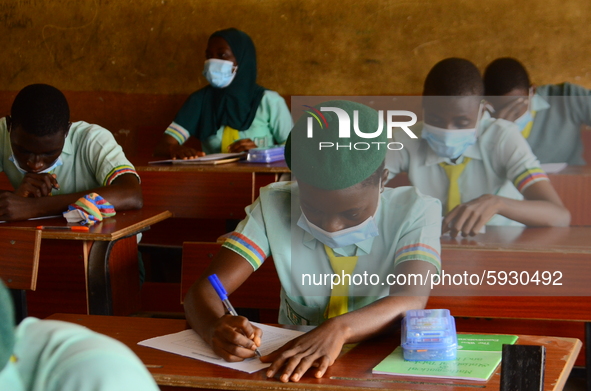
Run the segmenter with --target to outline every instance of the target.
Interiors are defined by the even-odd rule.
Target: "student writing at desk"
[[[254,347],[260,344],[260,330],[250,324],[246,318],[228,316],[206,276],[216,273],[229,293],[234,292],[271,254],[282,286],[279,321],[283,324],[307,324],[319,326],[267,356],[260,359],[272,363],[266,375],[270,377],[278,375],[281,381],[298,381],[309,368],[315,367],[314,376],[321,377],[338,356],[344,344],[357,342],[391,329],[409,309],[423,308],[429,295],[424,287],[391,286],[385,281],[388,275],[396,276],[411,273],[437,273],[440,267],[440,201],[420,194],[414,187],[384,189],[387,172],[384,168],[385,148],[375,147],[387,141],[385,132],[374,140],[373,148],[364,151],[332,148],[318,151],[319,142],[338,142],[339,122],[336,113],[323,112],[328,124],[323,130],[317,122],[313,124],[314,138],[307,138],[306,118],[302,117],[295,126],[286,145],[286,160],[298,180],[272,184],[262,189],[258,200],[247,208],[247,215],[223,246],[202,277],[193,284],[185,300],[185,312],[190,325],[210,344],[216,353],[226,360],[235,361],[254,356]],[[353,119],[355,109],[359,115],[359,127],[368,134],[378,128],[378,112],[364,105],[346,101],[331,101],[317,106],[333,107],[344,111]],[[383,283],[338,284],[331,288],[331,282],[314,286],[302,280],[306,273],[316,277],[331,273],[355,275],[376,275]],[[352,133],[351,143],[368,141]]]
[[[0,193],[0,220],[19,220],[63,213],[73,203],[86,194],[96,192],[112,204],[116,210],[142,208],[142,196],[139,177],[110,132],[102,127],[82,122],[69,123],[69,107],[65,97],[57,88],[42,84],[32,84],[20,91],[13,102],[10,115],[0,121],[0,137],[2,144],[0,151],[0,168],[8,177],[15,190],[11,191],[5,190]]]
[[[449,231],[453,237],[460,233],[464,236],[477,234],[484,225],[508,225],[520,223],[530,226],[569,226],[570,214],[563,205],[536,158],[514,124],[504,120],[491,118],[485,109],[482,97],[484,89],[479,70],[470,62],[464,59],[450,58],[437,63],[431,70],[424,83],[423,100],[423,121],[410,128],[419,139],[413,139],[400,129],[394,132],[393,138],[405,146],[399,151],[389,151],[386,164],[391,176],[407,171],[411,183],[424,193],[440,199],[445,208],[443,231]]]
[[[292,126],[291,116],[283,98],[276,92],[264,89],[256,83],[257,69],[255,48],[250,36],[239,30],[232,28],[216,32],[210,36],[206,52],[206,59],[203,73],[209,84],[191,95],[178,113],[155,150],[155,155],[168,156],[181,159],[198,157],[207,154],[223,152],[242,152],[253,148],[285,143]],[[202,151],[190,147],[184,143],[192,136],[201,141]]]
[[[585,165],[581,135],[581,125],[591,125],[591,91],[583,87],[568,83],[538,86],[532,85],[525,67],[514,58],[499,58],[490,63],[484,73],[485,92],[487,99],[495,109],[493,116],[515,122],[527,140],[533,152],[542,163],[560,163],[565,162],[571,165]]]

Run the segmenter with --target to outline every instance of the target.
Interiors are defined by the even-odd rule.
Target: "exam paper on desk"
[[[245,372],[252,373],[270,366],[270,363],[263,363],[256,357],[239,362],[227,362],[217,356],[209,345],[193,330],[189,329],[176,333],[154,338],[139,342],[138,345],[149,347],[192,358],[229,368]],[[262,355],[266,355],[279,348],[289,341],[304,333],[304,332],[270,326],[253,322],[250,323],[258,327],[263,331],[263,335],[261,345],[259,349]]]

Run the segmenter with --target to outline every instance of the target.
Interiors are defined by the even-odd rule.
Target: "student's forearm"
[[[555,226],[553,227],[568,226],[570,223],[570,212],[564,206],[553,203],[549,201],[541,200],[517,200],[499,196],[499,205],[498,214],[531,227],[540,226]]]
[[[110,185],[81,192],[30,199],[33,203],[33,214],[36,216],[44,216],[63,213],[69,205],[75,202],[80,198],[90,193],[97,193],[113,205],[116,211],[123,210],[138,209],[142,207],[143,202],[141,192],[141,188],[133,189],[124,186]]]
[[[381,334],[393,328],[396,323],[405,315],[406,311],[413,309],[420,309],[424,308],[429,296],[418,297],[402,296],[389,296],[375,302],[365,307],[338,317],[333,318],[325,323],[333,322],[331,326],[343,332],[345,337],[346,343],[356,343],[373,336]]]
[[[216,321],[225,314],[225,309],[219,297],[212,288],[208,280],[202,278],[193,284],[186,296],[184,302],[185,313],[188,324],[206,341],[210,343],[211,330],[212,330]]]
[[[169,157],[171,153],[172,148],[179,145],[178,141],[172,137],[167,134],[164,134],[157,145],[154,151],[154,156],[164,156]]]

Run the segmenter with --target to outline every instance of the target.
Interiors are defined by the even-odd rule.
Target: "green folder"
[[[490,335],[468,334],[458,334],[458,348],[456,360],[446,361],[404,361],[402,347],[398,347],[371,371],[375,374],[381,374],[411,376],[484,381],[488,380],[494,372],[501,361],[503,344],[514,344],[518,337],[514,335]]]

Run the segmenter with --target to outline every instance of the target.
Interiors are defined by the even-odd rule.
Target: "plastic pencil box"
[[[284,160],[284,146],[273,146],[275,147],[258,148],[250,149],[247,156],[247,161],[253,163],[269,163]]]
[[[411,361],[443,361],[456,359],[457,349],[457,336],[456,332],[455,321],[449,310],[445,309],[428,309],[424,310],[409,310],[402,322],[401,339],[401,345],[403,348],[404,359]]]

